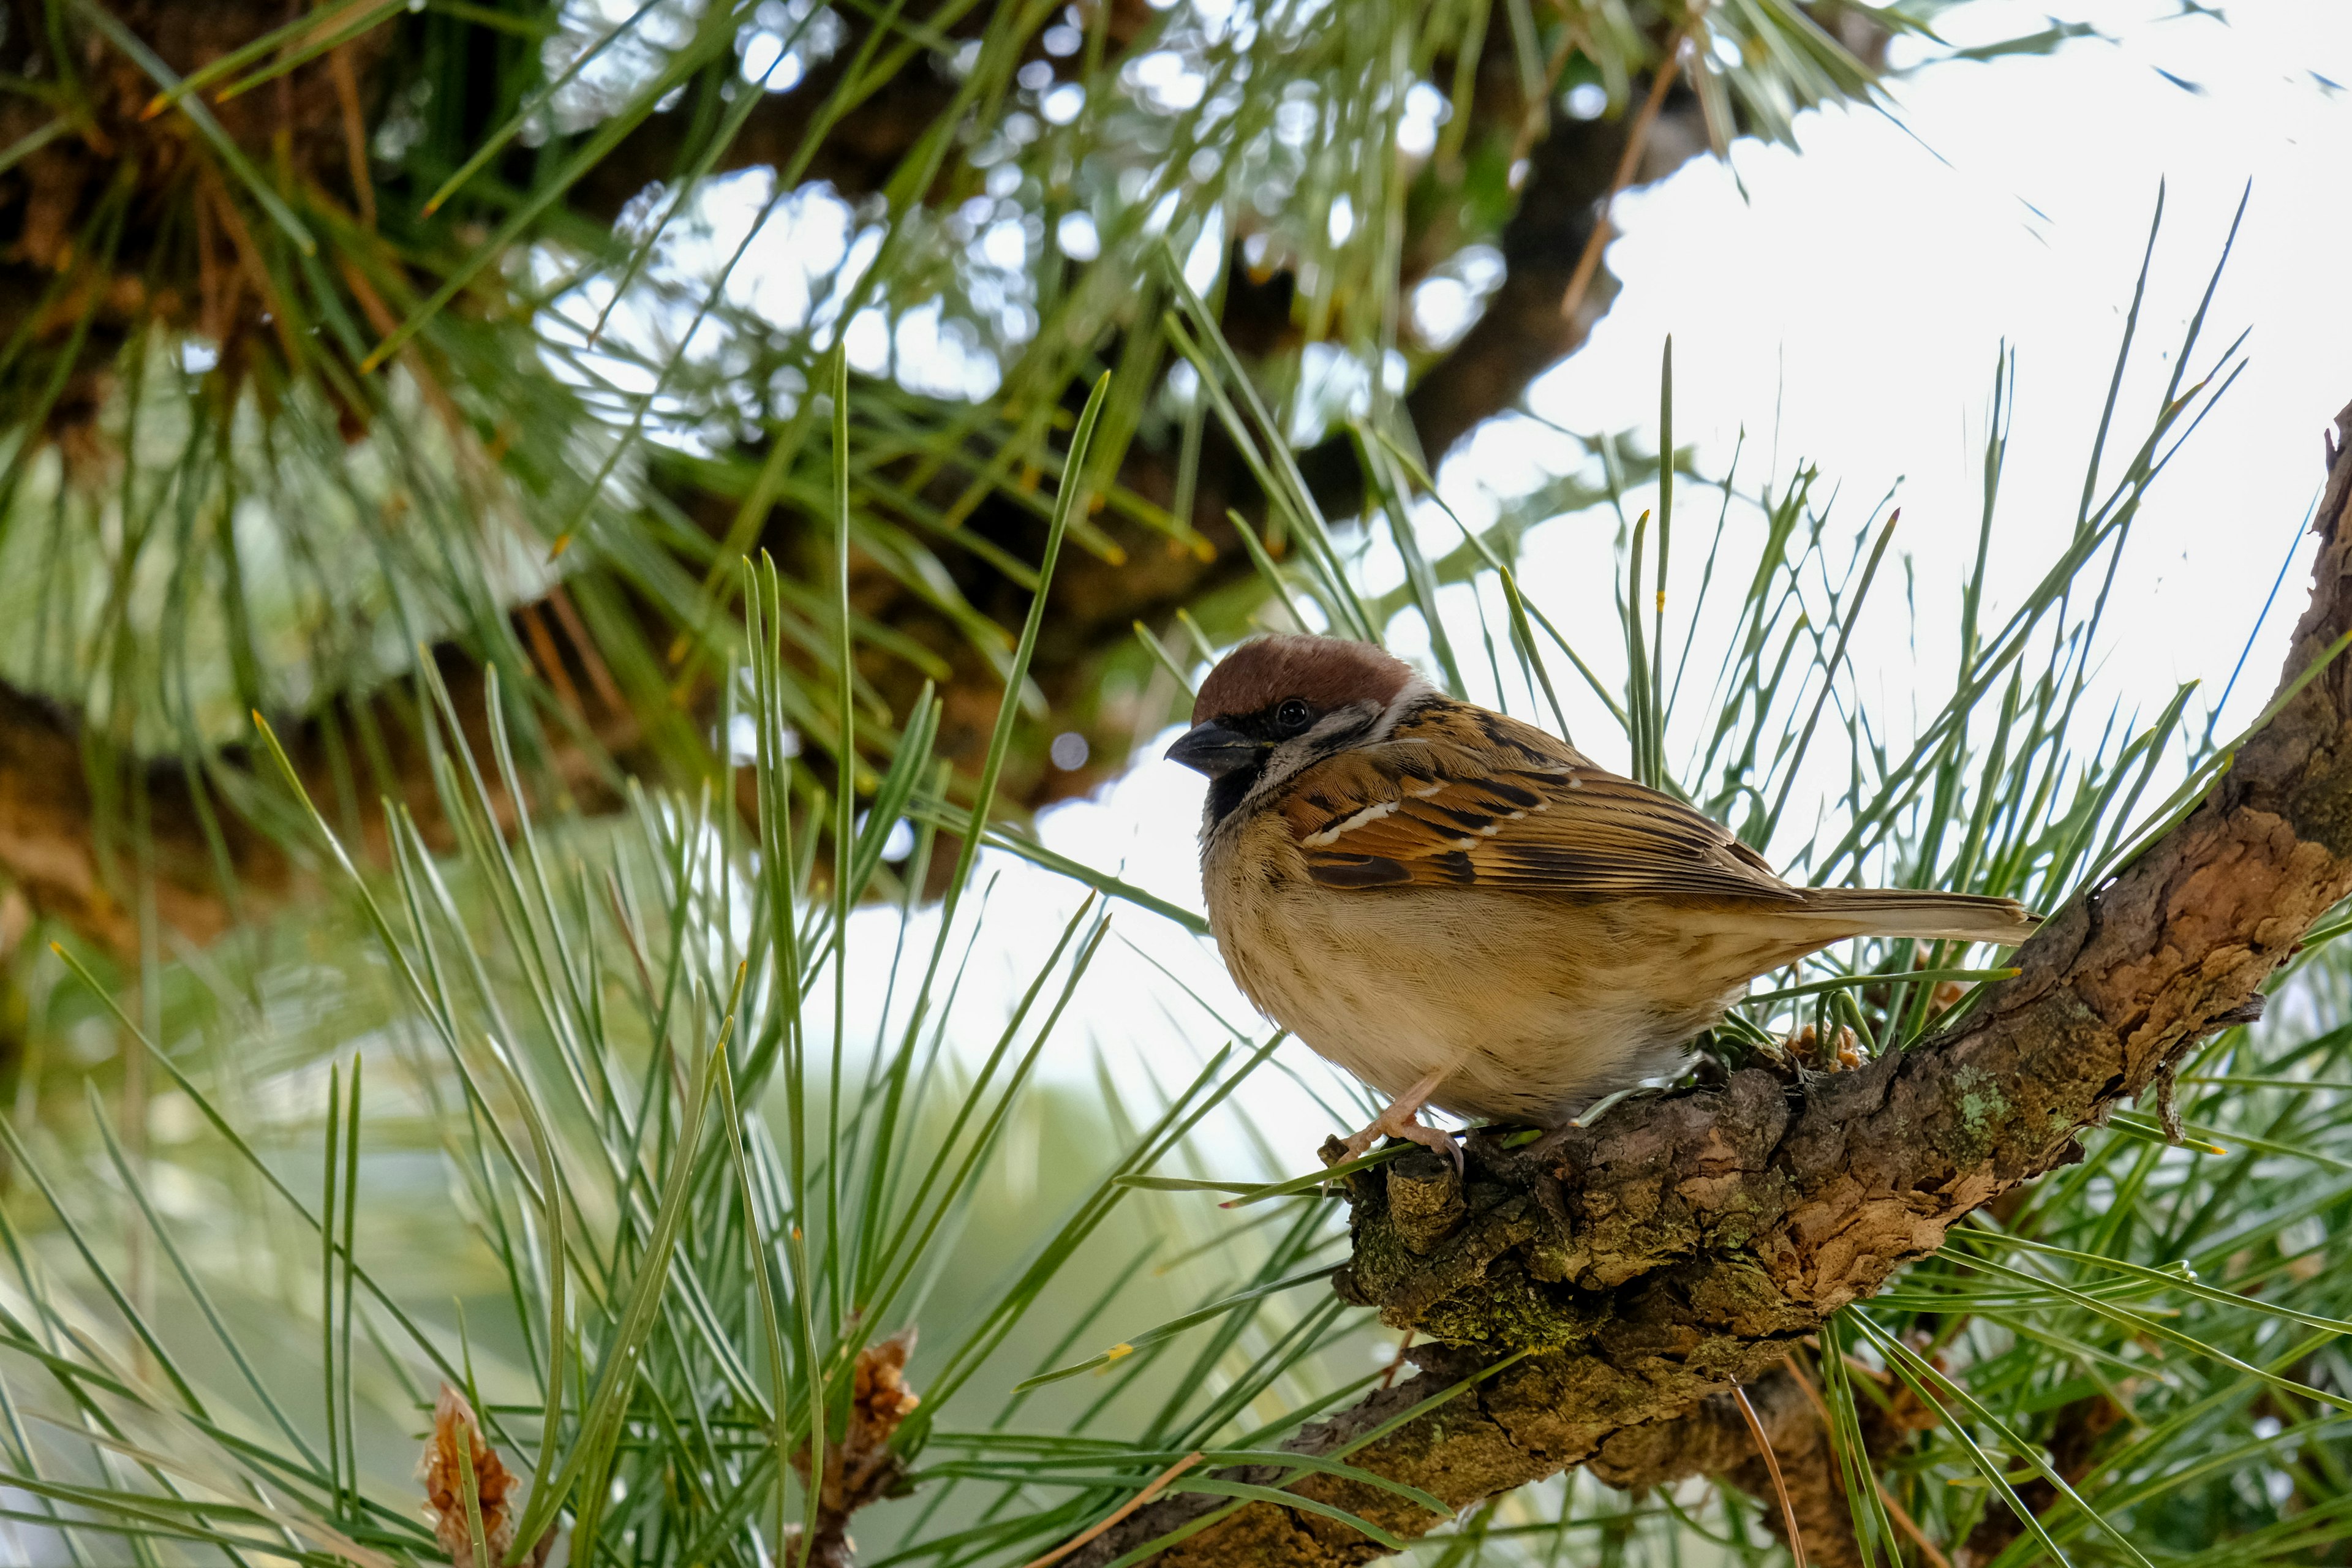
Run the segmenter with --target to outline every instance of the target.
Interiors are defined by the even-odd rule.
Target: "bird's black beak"
[[[1164,754],[1167,758],[1214,779],[1256,762],[1260,744],[1234,730],[1212,721],[1198,724],[1177,740]]]

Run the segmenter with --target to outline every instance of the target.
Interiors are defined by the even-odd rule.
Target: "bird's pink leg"
[[[1344,1140],[1348,1158],[1360,1158],[1384,1136],[1410,1141],[1444,1154],[1460,1170],[1462,1154],[1453,1137],[1420,1122],[1419,1112],[1450,1072],[1450,1068],[1426,1077],[1394,1100],[1374,1122]]]

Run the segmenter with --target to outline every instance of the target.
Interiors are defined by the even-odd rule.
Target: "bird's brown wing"
[[[1762,858],[1715,821],[1656,791],[1599,768],[1562,742],[1527,725],[1465,705],[1446,705],[1401,725],[1388,741],[1339,753],[1297,775],[1281,807],[1315,881],[1339,889],[1451,885],[1557,896],[1800,901],[1803,896],[1773,875]]]

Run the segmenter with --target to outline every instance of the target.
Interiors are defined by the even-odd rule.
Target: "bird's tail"
[[[1833,919],[1848,934],[1949,940],[2011,946],[2023,942],[2037,928],[2042,919],[2011,899],[1981,895],[1897,889],[1817,889],[1806,890],[1806,913]]]

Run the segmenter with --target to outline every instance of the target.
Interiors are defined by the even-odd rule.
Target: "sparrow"
[[[1210,926],[1233,979],[1265,1016],[1391,1100],[1379,1120],[1345,1141],[1352,1158],[1387,1134],[1459,1156],[1449,1136],[1420,1122],[1423,1109],[1557,1130],[1601,1096],[1679,1069],[1688,1041],[1720,1019],[1754,977],[1857,935],[2016,945],[2039,920],[2012,900],[1964,893],[1791,886],[1729,830],[1684,803],[1606,770],[1546,731],[1442,693],[1405,663],[1372,645],[1318,636],[1272,636],[1239,646],[1201,684],[1190,728],[1165,754],[1208,777],[1200,857]]]

